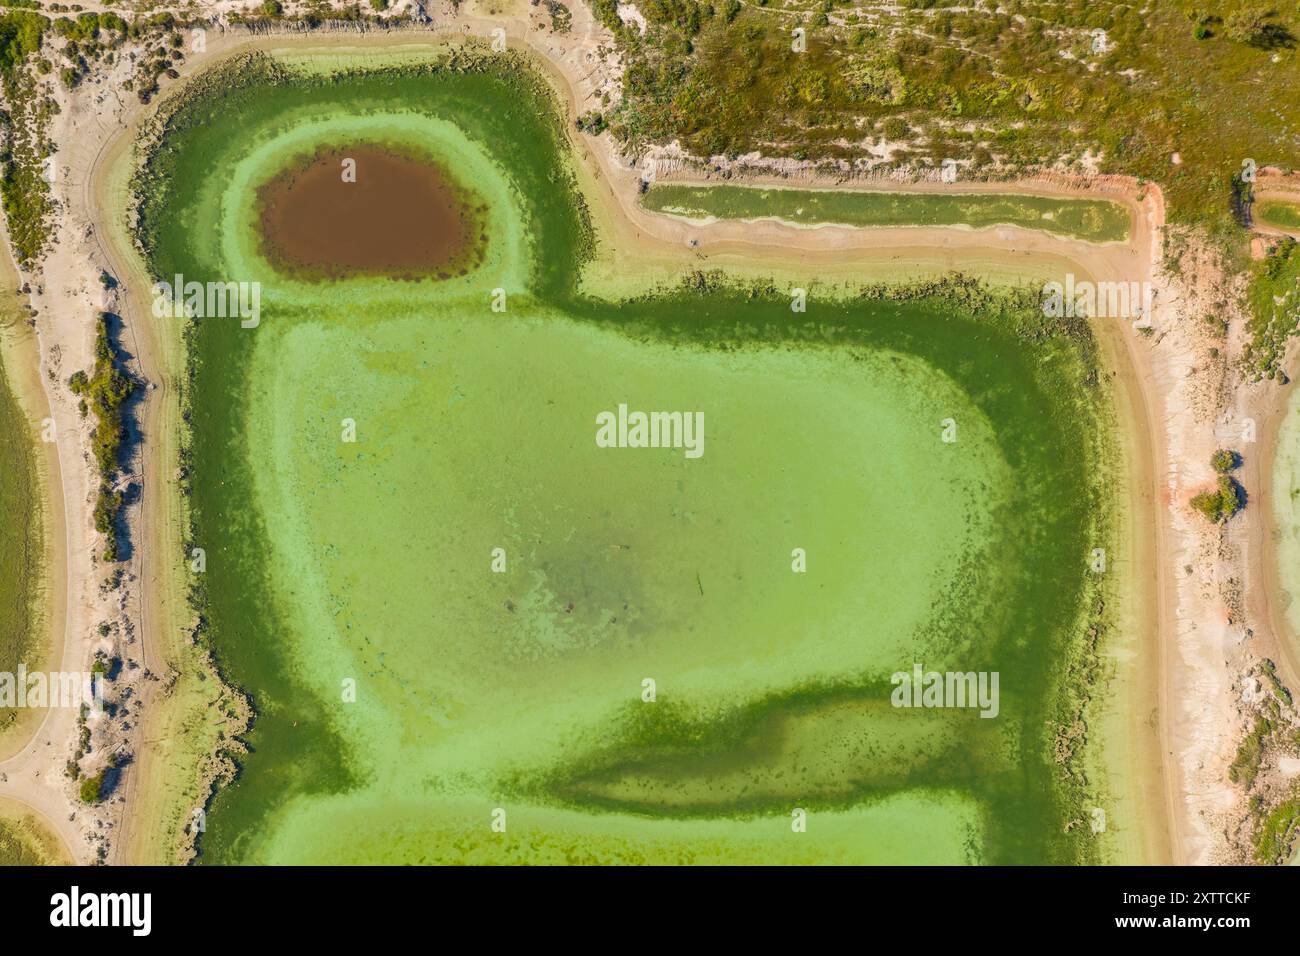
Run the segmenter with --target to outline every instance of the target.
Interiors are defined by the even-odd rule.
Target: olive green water
[[[36,456],[35,427],[11,386],[10,377],[14,372],[4,366],[19,353],[6,341],[0,343],[0,512],[4,517],[0,530],[0,672],[15,673],[19,665],[38,666],[46,651],[37,644],[38,617],[36,603],[42,571],[43,549],[42,514]],[[0,708],[0,734],[10,728],[19,719],[16,710]],[[17,317],[2,313],[0,323],[18,322]],[[0,327],[0,336],[9,337],[16,331],[7,326]]]
[[[1082,629],[1088,549],[1096,545],[1096,396],[1082,385],[1090,355],[1036,317],[970,291],[943,299],[812,304],[799,316],[781,299],[724,291],[667,294],[618,304],[583,298],[577,276],[587,239],[549,104],[526,76],[508,69],[262,82],[247,68],[240,88],[197,98],[172,129],[147,178],[144,226],[156,275],[262,283],[261,324],[207,318],[189,326],[189,508],[208,569],[194,578],[220,663],[259,708],[241,776],[212,802],[200,848],[204,862],[1049,862],[1096,858],[1096,846],[1063,823],[1079,813],[1049,756],[1064,661]],[[419,145],[489,205],[489,254],[480,270],[447,282],[357,279],[312,286],[275,275],[257,253],[255,189],[303,149],[360,142]],[[1000,672],[1000,714],[891,708],[889,676],[913,667]],[[688,459],[681,449],[597,448],[595,415],[623,403],[634,409],[704,412],[704,455]],[[806,552],[807,571],[792,571],[794,549]]]
[[[60,839],[47,823],[24,805],[5,798],[0,798],[0,867],[68,865],[72,862],[66,849]]]
[[[705,186],[668,183],[652,187],[641,200],[647,209],[697,220],[728,219],[750,220],[775,219],[799,225],[837,224],[851,226],[966,226],[972,228],[1013,225],[1095,242],[1126,241],[1130,231],[1130,214],[1124,206],[1112,201],[985,193],[922,193],[766,188],[726,185]]]
[[[1263,223],[1280,229],[1294,231],[1300,230],[1300,204],[1279,200],[1265,200],[1256,204],[1253,211],[1255,216]]]
[[[1300,635],[1300,392],[1292,391],[1287,410],[1278,431],[1272,478],[1273,495],[1272,508],[1278,534],[1276,541],[1276,557],[1281,585],[1284,591],[1283,602],[1292,635]]]

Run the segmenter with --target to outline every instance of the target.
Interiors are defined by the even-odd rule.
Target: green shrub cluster
[[[1300,789],[1284,800],[1269,813],[1256,828],[1253,839],[1256,860],[1260,863],[1282,865],[1288,862],[1297,839],[1300,835]]]
[[[134,392],[135,383],[123,370],[120,355],[110,336],[108,313],[101,313],[96,338],[94,367],[90,373],[77,372],[69,380],[69,388],[86,403],[96,416],[96,424],[92,433],[92,450],[100,475],[100,485],[94,515],[96,529],[106,537],[105,560],[114,561],[118,559],[117,518],[123,504],[123,494],[112,487],[120,465],[120,458],[125,436],[124,405]]]
[[[1296,240],[1288,237],[1276,245],[1263,260],[1255,264],[1247,297],[1249,306],[1251,341],[1246,351],[1245,360],[1258,376],[1274,379],[1283,375],[1280,364],[1284,356],[1288,340],[1300,327],[1300,254]]]
[[[80,797],[83,802],[89,804],[98,804],[103,798],[102,790],[104,773],[102,772],[92,777],[88,777],[82,780],[80,787]]]
[[[1233,782],[1241,785],[1248,790],[1253,784],[1261,765],[1265,744],[1275,729],[1274,723],[1263,715],[1258,715],[1251,731],[1240,745],[1228,772],[1229,779]]]
[[[1204,491],[1194,496],[1191,501],[1191,507],[1208,520],[1215,523],[1228,520],[1243,508],[1243,489],[1230,473],[1240,465],[1240,459],[1236,452],[1220,449],[1211,457],[1211,463],[1217,474],[1216,488],[1212,491]]]
[[[0,14],[0,88],[4,93],[5,109],[0,111],[0,163],[3,167],[0,192],[13,251],[20,267],[30,267],[45,249],[49,237],[48,220],[51,209],[49,184],[44,165],[50,153],[50,146],[45,135],[52,106],[44,99],[30,73],[22,68],[27,59],[39,52],[49,20],[38,14],[26,11],[8,11]]]

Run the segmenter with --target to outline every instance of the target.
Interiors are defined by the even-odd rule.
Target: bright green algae
[[[248,70],[241,88],[197,98],[167,136],[146,180],[143,225],[156,275],[263,282],[261,325],[206,319],[189,326],[187,484],[194,540],[209,556],[195,593],[222,666],[259,708],[242,775],[212,802],[201,857],[210,862],[1041,862],[1090,858],[1095,846],[1064,823],[1078,816],[1077,790],[1061,783],[1045,724],[1062,719],[1064,672],[1087,614],[1086,554],[1097,542],[1095,390],[1081,387],[1093,356],[1032,312],[958,282],[942,297],[810,304],[808,316],[792,315],[786,300],[725,287],[616,304],[582,298],[575,287],[588,236],[548,103],[524,72],[482,68],[262,82]],[[251,201],[256,185],[304,146],[359,141],[419,143],[490,205],[488,263],[474,275],[441,283],[355,280],[314,287],[272,276],[257,256]],[[1001,716],[890,708],[888,675],[912,666],[1001,672]],[[597,449],[594,414],[623,402],[634,408],[705,410],[706,451]],[[790,573],[794,547],[808,550],[808,573]],[[487,308],[493,289],[507,290],[507,312]],[[808,811],[807,832],[791,832],[792,809]],[[945,418],[957,420],[958,442],[939,440]],[[507,833],[489,828],[495,807],[507,811]],[[356,679],[356,703],[340,702],[344,679]],[[644,678],[657,681],[657,701],[640,701]],[[506,573],[489,570],[496,547],[507,552]],[[357,442],[340,441],[345,419],[356,423]]]
[[[666,183],[652,187],[641,201],[647,209],[699,220],[724,219],[752,220],[770,218],[801,225],[835,224],[851,226],[965,226],[973,228],[1014,225],[1096,242],[1126,241],[1130,231],[1130,214],[1122,204],[1105,200],[980,193],[921,193],[771,188],[728,185],[693,185]]]

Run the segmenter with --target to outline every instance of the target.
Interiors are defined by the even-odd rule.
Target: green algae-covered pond
[[[1051,328],[1040,315],[961,280],[938,295],[814,302],[797,315],[785,299],[727,285],[612,302],[585,297],[579,275],[591,241],[549,99],[517,61],[475,61],[469,68],[287,75],[254,58],[178,113],[148,169],[141,228],[155,276],[262,284],[258,323],[209,316],[187,322],[187,493],[193,541],[208,557],[194,581],[209,640],[228,678],[251,694],[258,713],[240,775],[210,805],[200,858],[209,863],[859,863],[1066,862],[1096,859],[1099,849],[1077,820],[1086,794],[1063,783],[1056,757],[1079,690],[1067,677],[1095,607],[1087,554],[1104,541],[1100,409],[1087,330]],[[354,146],[423,152],[485,209],[483,261],[464,276],[395,279],[361,274],[316,284],[278,274],[259,251],[257,190],[299,156]],[[891,707],[891,674],[924,669],[999,674],[998,712]],[[596,416],[620,407],[703,413],[703,450],[599,446]]]
[[[918,193],[663,183],[652,187],[641,200],[646,209],[695,220],[731,219],[742,220],[773,219],[804,226],[831,224],[864,227],[926,226],[960,226],[977,229],[1005,225],[1018,226],[1094,242],[1120,242],[1130,235],[1130,213],[1121,203],[1105,200],[988,193]]]

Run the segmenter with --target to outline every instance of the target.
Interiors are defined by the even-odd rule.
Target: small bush
[[[592,110],[577,118],[576,125],[579,130],[594,135],[600,135],[607,127],[607,123],[603,115],[600,111]]]
[[[1227,474],[1239,466],[1239,459],[1237,454],[1233,451],[1224,449],[1220,449],[1213,454],[1211,461],[1212,466],[1219,475]]]
[[[80,799],[87,804],[98,804],[102,799],[103,772],[92,777],[88,777],[83,780],[80,787]]]
[[[1203,491],[1192,498],[1190,506],[1213,524],[1226,521],[1240,511],[1242,506],[1240,485],[1230,475],[1220,474],[1215,491]]]

